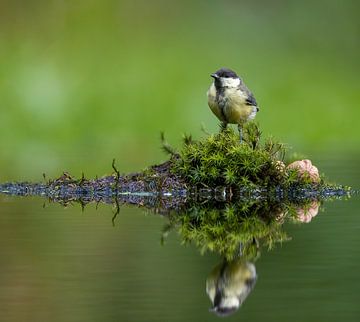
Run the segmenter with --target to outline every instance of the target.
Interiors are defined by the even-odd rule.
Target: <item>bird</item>
[[[242,130],[244,123],[254,119],[259,109],[257,102],[254,96],[244,83],[242,79],[232,70],[227,68],[222,68],[210,75],[214,80],[207,92],[208,104],[211,110],[221,122],[221,128],[222,130],[226,129],[227,124],[237,124],[240,138],[240,142],[242,142],[243,134]]]
[[[254,264],[242,258],[238,258],[231,261],[224,260],[213,269],[206,281],[206,291],[213,305],[213,307],[209,310],[220,316],[227,316],[232,314],[238,310],[254,287],[257,280],[256,268]]]

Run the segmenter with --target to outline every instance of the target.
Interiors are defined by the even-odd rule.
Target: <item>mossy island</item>
[[[239,256],[251,259],[257,258],[261,244],[270,248],[279,243],[289,239],[282,229],[283,223],[287,220],[298,222],[308,222],[317,214],[322,201],[331,198],[340,198],[349,195],[350,188],[328,183],[309,160],[293,160],[287,154],[285,145],[270,138],[262,140],[258,124],[248,123],[244,128],[244,139],[240,142],[238,134],[232,128],[222,129],[218,134],[208,134],[203,139],[195,140],[190,136],[184,136],[182,148],[178,152],[168,144],[162,134],[162,148],[170,156],[167,161],[159,165],[152,166],[138,173],[121,175],[113,161],[113,175],[87,180],[83,174],[79,180],[66,173],[54,180],[46,180],[42,183],[10,183],[0,184],[0,192],[13,195],[37,195],[45,197],[52,201],[67,205],[77,201],[83,207],[90,202],[115,204],[117,211],[113,219],[113,223],[122,204],[135,205],[149,210],[153,213],[165,216],[168,220],[163,229],[162,242],[170,231],[176,230],[184,243],[194,243],[203,251],[216,251],[229,260]]]
[[[45,183],[9,183],[0,185],[1,192],[8,193],[34,193],[51,195],[54,199],[59,193],[64,195],[74,193],[89,196],[103,192],[108,195],[150,193],[175,196],[188,196],[194,193],[211,193],[221,199],[235,199],[243,193],[256,194],[303,194],[320,195],[325,192],[338,191],[347,192],[349,188],[327,182],[323,175],[319,176],[317,168],[308,160],[302,160],[310,163],[310,169],[307,162],[304,168],[301,163],[297,164],[287,153],[285,145],[271,138],[262,140],[259,127],[256,123],[252,122],[245,125],[243,139],[241,143],[237,132],[230,128],[224,129],[216,134],[210,134],[199,140],[195,140],[190,136],[184,135],[182,147],[177,151],[166,142],[163,133],[161,137],[163,150],[169,155],[169,159],[160,165],[151,166],[140,172],[122,175],[116,167],[114,159],[112,166],[114,171],[112,175],[91,179],[85,178],[84,174],[78,179],[65,172],[59,178],[52,180],[45,179]]]

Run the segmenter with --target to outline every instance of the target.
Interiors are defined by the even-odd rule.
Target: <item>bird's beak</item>
[[[215,79],[219,78],[217,77],[219,76],[215,73],[214,73],[209,76],[213,77]]]

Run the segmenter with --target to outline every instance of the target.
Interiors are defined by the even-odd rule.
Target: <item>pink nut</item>
[[[314,166],[310,160],[307,159],[303,160],[295,161],[287,166],[288,169],[297,169],[300,178],[302,178],[306,175],[308,175],[312,182],[317,184],[320,180],[319,172],[316,166]]]

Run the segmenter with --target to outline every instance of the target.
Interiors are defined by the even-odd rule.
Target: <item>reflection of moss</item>
[[[186,181],[194,185],[206,185],[210,187],[215,187],[219,185],[232,185],[248,187],[263,186],[261,187],[288,186],[294,184],[306,184],[310,182],[306,178],[299,181],[296,170],[285,170],[284,166],[282,162],[285,156],[285,149],[283,144],[277,142],[272,139],[267,139],[264,143],[260,143],[260,132],[258,126],[254,123],[248,123],[244,130],[244,142],[240,144],[238,135],[233,129],[229,128],[217,134],[209,136],[199,141],[194,141],[187,137],[185,138],[183,148],[174,158],[171,172],[178,175]]]
[[[253,259],[258,256],[258,251],[260,246],[271,248],[277,243],[285,241],[289,239],[282,227],[286,217],[292,217],[298,208],[306,208],[308,204],[313,201],[310,199],[303,200],[295,203],[266,200],[255,200],[247,199],[232,204],[213,202],[208,202],[204,204],[196,203],[187,205],[187,209],[183,211],[169,214],[169,223],[164,230],[167,234],[168,230],[174,229],[178,231],[183,242],[186,243],[193,243],[203,251],[214,251],[224,256],[229,260],[241,254],[244,258]]]

